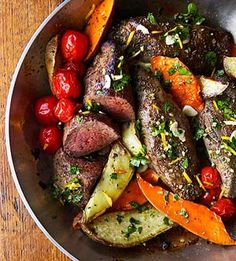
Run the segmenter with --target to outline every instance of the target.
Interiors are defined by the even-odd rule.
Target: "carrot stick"
[[[157,183],[159,179],[159,178],[156,172],[151,169],[147,169],[146,171],[140,174],[144,180],[152,184],[153,185],[157,184]]]
[[[88,21],[85,30],[85,32],[88,36],[90,40],[90,48],[88,54],[85,61],[89,61],[93,57],[100,46],[100,44],[105,34],[108,29],[112,19],[113,15],[114,5],[115,1],[113,0],[103,0],[101,4],[95,8]]]
[[[158,210],[163,213],[169,218],[191,232],[205,239],[220,245],[236,245],[236,241],[231,238],[227,232],[221,218],[205,206],[189,201],[179,198],[174,194],[158,186],[153,186],[149,183],[142,179],[140,175],[137,175],[138,184],[141,190],[150,203]]]
[[[201,88],[198,79],[189,71],[188,67],[183,64],[178,58],[173,58],[162,56],[157,56],[152,58],[151,64],[153,72],[160,72],[163,76],[164,80],[170,81],[171,86],[170,91],[173,96],[178,104],[182,107],[186,105],[191,106],[198,111],[202,110],[204,106],[200,93]]]
[[[131,181],[125,190],[115,203],[113,205],[111,209],[111,211],[124,211],[133,209],[131,202],[135,202],[141,205],[147,202],[147,200],[141,191],[138,185],[137,180],[132,180],[134,181]]]

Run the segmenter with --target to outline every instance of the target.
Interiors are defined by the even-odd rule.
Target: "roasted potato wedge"
[[[126,248],[138,245],[151,239],[175,226],[176,225],[172,222],[157,210],[151,206],[148,205],[148,209],[141,213],[137,210],[127,211],[123,211],[108,213],[101,216],[92,221],[91,223],[82,225],[82,229],[91,239],[109,246],[117,247]]]
[[[131,122],[123,124],[122,129],[122,141],[125,146],[130,152],[134,156],[140,153],[143,153],[143,149],[142,144],[139,139],[136,132],[135,123],[134,121]]]
[[[46,47],[45,58],[46,70],[47,68],[49,82],[51,87],[52,87],[52,80],[53,76],[57,69],[58,68],[59,68],[62,63],[62,57],[61,57],[59,45],[60,39],[59,35],[56,35],[49,41]]]
[[[234,78],[236,78],[236,57],[225,57],[223,61],[224,68],[226,73],[230,76]]]
[[[134,168],[130,165],[131,155],[127,149],[119,142],[116,142],[113,146],[111,151],[109,155],[108,161],[103,171],[102,176],[85,208],[84,213],[84,219],[86,223],[93,219],[102,214],[109,208],[112,206],[113,202],[115,202],[122,193],[128,184],[132,177],[134,170]]]

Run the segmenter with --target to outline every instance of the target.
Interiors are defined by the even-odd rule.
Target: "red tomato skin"
[[[225,221],[230,219],[236,212],[236,206],[235,202],[231,199],[227,198],[221,198],[223,199],[219,199],[211,208],[211,210],[215,212],[218,215]]]
[[[82,86],[80,82],[78,80],[74,71],[64,70],[65,69],[61,69],[53,76],[52,87],[52,91],[55,96],[59,99],[64,98],[72,98],[76,99],[77,98],[81,95],[82,91]]]
[[[204,167],[201,171],[201,180],[205,188],[209,189],[213,189],[218,188],[221,186],[221,180],[219,172],[214,168],[212,167],[206,166],[208,167]]]
[[[86,71],[87,69],[85,64],[81,62],[77,63],[69,62],[65,64],[65,70],[74,71],[76,74],[78,79],[81,80],[83,79],[86,73]]]
[[[46,152],[52,154],[56,152],[62,145],[62,139],[63,133],[57,127],[53,126],[51,127],[49,127],[41,128],[39,135],[39,142],[42,149]]]
[[[78,62],[83,61],[83,60],[86,56],[88,52],[89,44],[88,36],[80,32],[72,30],[69,30],[65,32],[66,33],[62,36],[61,45],[61,51],[63,56],[66,61],[73,62]]]
[[[57,104],[58,100],[55,97],[51,96],[46,96],[41,98],[36,101],[34,109],[36,118],[39,123],[45,126],[55,126],[58,122],[58,120],[54,114],[54,109]]]
[[[71,120],[75,114],[76,111],[78,107],[76,103],[71,100],[67,98],[64,98],[60,99],[55,108],[55,114],[58,119],[62,122],[65,123]]]
[[[213,204],[213,202],[217,201],[219,197],[221,190],[220,188],[215,188],[217,189],[211,189],[205,192],[201,199],[201,203],[204,205],[208,206],[212,206],[210,205]]]

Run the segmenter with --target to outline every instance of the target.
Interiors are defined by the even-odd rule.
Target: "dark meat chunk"
[[[80,208],[84,208],[88,201],[91,194],[93,188],[97,180],[100,176],[105,165],[106,160],[102,157],[90,160],[82,158],[75,158],[71,157],[64,153],[62,149],[59,149],[54,157],[54,185],[60,190],[60,194],[61,200],[71,204],[75,205]]]
[[[235,120],[236,116],[236,93],[235,86],[233,87],[231,82],[229,86],[226,90],[223,95],[218,97],[214,99],[210,99],[206,101],[204,110],[200,114],[200,126],[205,132],[204,138],[204,142],[206,146],[209,156],[212,165],[216,167],[219,172],[220,173],[224,190],[224,196],[232,198],[236,197],[236,128],[236,124]]]
[[[191,138],[189,124],[187,118],[183,115],[181,111],[168,94],[163,91],[158,80],[151,74],[142,69],[138,69],[135,74],[135,80],[138,96],[138,109],[139,117],[141,121],[144,143],[147,147],[147,153],[151,161],[151,165],[161,178],[172,190],[183,198],[193,200],[200,195],[200,188],[197,183],[195,176],[198,172],[198,162],[194,145]]]
[[[121,53],[113,42],[106,42],[102,45],[100,54],[97,55],[92,65],[88,70],[85,79],[85,102],[88,100],[94,100],[102,106],[102,109],[108,113],[115,118],[121,121],[125,121],[134,120],[135,116],[133,105],[133,95],[131,86],[129,82],[130,77],[128,73],[127,65],[121,60],[124,58]]]
[[[101,113],[93,113],[85,114],[81,113],[76,116],[68,123],[65,126],[63,139],[63,143],[64,151],[69,155],[73,157],[78,157],[90,154],[97,151],[101,150],[116,140],[120,138],[119,130],[118,126],[107,116]]]
[[[132,40],[128,49],[127,47],[128,52],[138,52],[143,45],[143,50],[138,57],[139,60],[145,62],[150,62],[151,57],[158,55],[173,57],[177,57],[192,70],[195,74],[206,74],[211,73],[215,66],[219,66],[222,65],[222,59],[224,55],[229,55],[232,47],[234,43],[232,35],[229,33],[220,29],[217,29],[204,26],[184,26],[189,29],[189,35],[183,27],[179,29],[179,34],[183,48],[177,43],[167,45],[165,35],[169,30],[169,35],[172,35],[175,28],[179,26],[179,25],[173,22],[161,22],[156,25],[151,24],[145,17],[138,17],[136,18],[131,18],[123,21],[114,28],[110,35],[110,38],[116,41],[119,46],[124,50],[126,49],[126,44],[130,34],[132,31],[136,31]],[[140,28],[141,25],[148,29],[149,33],[145,32],[144,34]],[[214,61],[216,55],[217,59],[216,64]]]

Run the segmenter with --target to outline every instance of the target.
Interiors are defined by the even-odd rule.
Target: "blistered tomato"
[[[55,96],[59,99],[64,98],[78,98],[81,94],[82,90],[82,86],[80,82],[78,80],[74,71],[64,70],[66,69],[61,69],[53,76],[52,87],[52,91]]]
[[[87,35],[84,34],[77,31],[72,30],[68,30],[63,36],[61,42],[61,48],[62,54],[65,60],[71,62],[78,62],[83,61],[87,54],[89,45],[89,41]]]
[[[201,172],[201,180],[205,188],[209,189],[213,189],[218,188],[221,186],[221,180],[219,172],[214,168],[212,167],[204,167]]]
[[[201,199],[201,203],[207,206],[210,206],[213,202],[218,200],[221,190],[220,188],[215,188],[217,189],[212,189],[205,192],[205,193]]]
[[[75,72],[79,80],[82,80],[84,78],[86,71],[86,67],[84,63],[80,62],[78,63],[68,62],[67,64],[66,62],[65,68],[66,70],[73,71]]]
[[[65,123],[71,120],[75,114],[76,110],[81,108],[82,106],[83,105],[78,105],[74,102],[69,99],[65,98],[62,98],[58,103],[56,107],[55,108],[55,114],[56,116],[61,122]]]
[[[211,210],[215,212],[218,215],[224,220],[227,220],[231,218],[236,212],[236,206],[235,202],[231,199],[225,198],[221,198],[223,199],[219,199],[211,208]]]
[[[57,104],[58,100],[55,97],[51,96],[45,96],[47,97],[43,97],[37,100],[35,104],[35,114],[36,118],[40,124],[47,126],[52,126],[57,124],[58,120],[54,114],[54,109]]]
[[[41,129],[39,135],[39,141],[41,148],[45,151],[49,153],[54,153],[61,147],[62,143],[62,135],[63,137],[62,131],[60,131],[57,127],[53,126],[54,127],[46,127]]]

